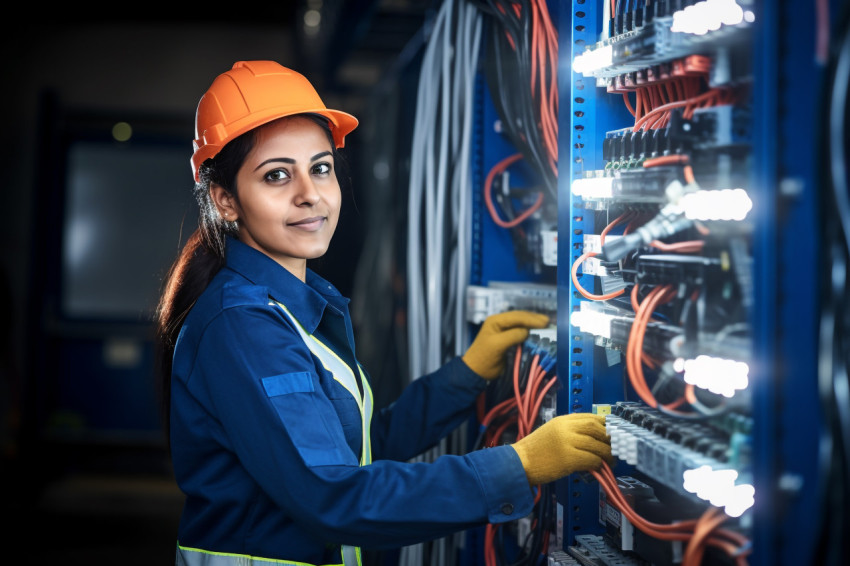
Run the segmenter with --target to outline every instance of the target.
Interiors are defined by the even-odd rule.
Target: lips
[[[317,230],[322,227],[327,218],[324,216],[315,216],[292,222],[288,223],[288,225],[294,227],[310,231]]]

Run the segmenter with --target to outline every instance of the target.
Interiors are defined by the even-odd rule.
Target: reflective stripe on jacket
[[[271,559],[266,559],[243,555],[228,553],[211,552],[197,549],[182,547],[178,545],[177,551],[176,566],[312,566],[305,563]],[[362,565],[360,550],[354,547],[347,547],[355,552],[343,557],[344,563],[324,566],[358,566]]]
[[[307,332],[285,305],[276,301],[271,302],[280,307],[289,317],[293,322],[299,334],[312,353],[320,360],[324,368],[332,373],[334,379],[344,387],[355,399],[360,410],[362,422],[362,442],[360,466],[371,464],[370,426],[373,410],[373,395],[367,379],[358,363],[359,380],[363,390],[363,396],[361,397],[357,379],[352,370],[334,351],[313,335]]]

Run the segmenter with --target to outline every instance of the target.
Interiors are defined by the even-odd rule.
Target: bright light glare
[[[609,67],[613,64],[613,50],[611,45],[606,45],[595,49],[586,51],[576,56],[573,61],[573,72],[587,75],[604,68]]]
[[[594,178],[581,178],[573,181],[571,189],[573,194],[578,197],[586,199],[594,199],[611,198],[613,194],[613,177],[596,177]]]
[[[590,310],[583,309],[570,314],[570,323],[578,328],[582,332],[590,333],[595,336],[600,336],[607,338],[611,338],[611,321],[613,317],[607,314]]]
[[[710,31],[716,31],[723,25],[732,26],[741,24],[745,20],[749,22],[755,20],[750,11],[750,18],[746,18],[743,10],[735,0],[703,0],[674,13],[671,31],[700,35],[704,35]]]
[[[715,505],[720,506],[725,505],[724,495],[734,486],[734,482],[738,475],[736,470],[728,469],[714,470],[709,465],[704,465],[696,469],[683,472],[683,487],[689,492],[695,494],[703,500],[710,501]]]
[[[710,190],[698,190],[684,195],[678,203],[684,211],[686,217],[695,220],[727,220],[740,221],[744,219],[752,208],[753,203],[744,189],[738,188],[734,189]]]
[[[749,383],[748,378],[749,367],[746,363],[737,361],[701,355],[694,359],[685,360],[682,364],[674,363],[674,367],[681,367],[684,372],[684,381],[711,392],[729,398],[733,397],[736,391],[746,389]]]
[[[712,469],[710,466],[705,465],[698,468],[684,471],[683,476],[683,488],[690,493],[697,493],[700,485],[710,476]]]
[[[731,517],[739,517],[754,504],[754,487],[749,484],[735,485],[735,481],[738,477],[737,471],[730,469],[721,469],[715,470],[706,464],[695,469],[687,470],[683,473],[683,488],[690,493],[693,493],[717,507],[723,507],[725,512]]]
[[[734,487],[730,492],[728,500],[724,506],[724,512],[731,517],[739,517],[748,509],[754,505],[754,495],[755,491],[753,486],[749,484],[741,484]]]

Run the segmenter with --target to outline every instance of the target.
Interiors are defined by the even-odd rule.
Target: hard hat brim
[[[337,148],[343,148],[345,144],[345,137],[357,127],[359,122],[353,115],[337,110],[325,108],[304,109],[300,107],[296,112],[289,108],[270,108],[261,113],[254,113],[244,119],[231,123],[226,127],[222,126],[208,130],[203,135],[201,139],[194,140],[195,151],[191,159],[195,180],[199,181],[199,170],[202,163],[208,159],[215,157],[228,142],[249,131],[280,118],[306,114],[318,114],[328,119],[330,128],[334,143]]]

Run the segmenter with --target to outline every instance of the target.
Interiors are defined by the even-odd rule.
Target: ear
[[[226,221],[236,221],[238,218],[238,208],[235,197],[232,194],[217,183],[211,183],[209,191],[213,202],[222,218]]]

